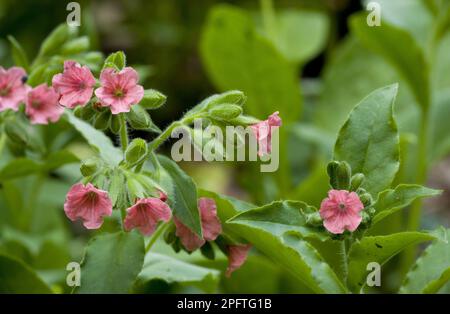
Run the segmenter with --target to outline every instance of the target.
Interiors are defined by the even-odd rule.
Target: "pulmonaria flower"
[[[118,114],[124,112],[129,112],[131,106],[140,102],[144,94],[144,90],[142,86],[137,84],[138,80],[138,74],[132,67],[126,67],[118,72],[112,68],[107,68],[102,71],[100,77],[101,87],[95,90],[95,94],[98,98],[103,106],[107,106],[111,107],[111,112],[114,114]]]
[[[191,252],[204,245],[206,241],[214,241],[222,231],[221,223],[217,216],[217,212],[216,205],[214,200],[209,198],[199,198],[198,203],[199,211],[200,215],[203,238],[201,238],[178,220],[175,216],[174,221],[176,228],[176,235],[180,238],[181,242],[186,249]]]
[[[245,244],[245,245],[240,244],[238,245],[232,245],[228,246],[228,257],[229,263],[226,272],[226,277],[230,277],[231,273],[238,269],[243,265],[246,260],[249,250],[253,247],[249,244]]]
[[[342,234],[346,229],[352,232],[357,229],[362,219],[360,212],[363,210],[364,206],[355,192],[351,192],[344,190],[330,190],[328,193],[328,197],[322,201],[319,213],[323,220],[325,228],[330,232],[334,234]]]
[[[13,67],[7,70],[0,66],[0,112],[7,109],[11,109],[17,111],[20,103],[25,101],[26,95],[28,91],[29,87],[26,85],[24,83],[26,76],[24,69],[17,67]]]
[[[127,209],[127,215],[125,219],[124,224],[125,230],[129,231],[137,227],[143,235],[150,235],[154,232],[159,221],[169,222],[171,215],[171,211],[168,205],[163,201],[159,198],[143,198],[145,199],[140,199],[131,207]]]
[[[93,93],[95,83],[95,79],[89,68],[86,66],[82,66],[74,61],[64,61],[64,72],[55,75],[52,80],[52,86],[61,96],[58,103],[68,108],[73,108],[77,106],[84,106],[90,100]]]
[[[271,147],[272,127],[277,127],[281,126],[282,122],[281,117],[280,119],[278,110],[268,117],[268,119],[260,122],[251,126],[253,132],[258,142],[258,156],[262,156],[266,154],[271,154]]]
[[[97,229],[102,225],[104,216],[111,216],[112,212],[112,203],[107,192],[96,188],[90,182],[86,186],[81,183],[78,183],[71,188],[68,192],[64,206],[64,210],[68,218],[73,221],[80,219],[83,221],[83,225],[88,229]]]
[[[26,99],[26,107],[25,112],[30,119],[32,124],[48,124],[49,121],[54,122],[58,121],[64,110],[58,103],[59,96],[52,87],[48,87],[45,83],[36,87],[29,92],[28,93]]]

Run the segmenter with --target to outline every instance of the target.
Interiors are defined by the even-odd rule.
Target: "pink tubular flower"
[[[322,201],[320,209],[320,215],[324,221],[325,228],[330,232],[334,234],[342,234],[346,229],[352,232],[357,229],[362,219],[360,215],[361,210],[363,210],[364,206],[355,192],[349,192],[345,190],[330,190],[328,193],[328,197]]]
[[[89,68],[86,66],[82,66],[74,61],[64,61],[64,72],[55,75],[52,80],[52,84],[54,88],[61,96],[58,103],[68,108],[73,108],[77,106],[84,106],[90,99],[93,93],[95,83],[95,79]]]
[[[222,231],[221,223],[217,216],[217,212],[216,205],[214,200],[209,198],[200,198],[198,201],[199,210],[203,235],[203,239],[198,236],[187,227],[183,224],[174,216],[174,221],[176,228],[176,235],[180,238],[183,245],[188,251],[193,251],[205,244],[206,241],[211,241],[215,240]]]
[[[142,234],[147,236],[150,235],[154,232],[159,221],[169,221],[171,217],[171,211],[168,205],[158,198],[145,198],[143,199],[139,199],[134,205],[127,209],[127,215],[125,219],[124,224],[125,230],[129,231],[135,228],[138,228]]]
[[[246,261],[247,255],[252,246],[248,244],[244,245],[241,244],[237,245],[232,245],[228,246],[228,256],[229,264],[226,271],[226,277],[230,277],[231,273],[240,268],[244,263]]]
[[[78,183],[71,188],[68,192],[64,206],[64,210],[68,218],[73,221],[77,220],[79,218],[83,221],[83,225],[88,229],[97,229],[103,224],[103,216],[111,216],[112,212],[112,203],[108,196],[107,192],[96,188],[89,182],[85,187],[82,183]]]
[[[7,70],[0,66],[0,112],[7,109],[11,109],[17,111],[20,103],[25,101],[26,95],[29,87],[25,85],[23,79],[27,76],[23,68],[17,67],[13,67]]]
[[[103,106],[107,106],[111,107],[111,112],[114,114],[118,114],[124,112],[129,112],[131,106],[140,102],[144,94],[144,90],[142,86],[137,84],[138,80],[138,74],[132,67],[126,67],[118,72],[111,68],[106,68],[101,72],[100,77],[101,87],[95,90],[95,94],[98,98]]]
[[[262,156],[266,154],[271,154],[271,147],[272,127],[277,127],[281,126],[282,122],[281,118],[279,116],[279,112],[275,112],[267,118],[269,119],[260,122],[251,126],[253,132],[258,142],[258,156]]]
[[[32,124],[48,124],[49,121],[54,122],[58,121],[64,110],[58,103],[59,96],[52,87],[48,87],[45,83],[36,87],[29,92],[26,98],[26,108],[25,112],[30,119]]]

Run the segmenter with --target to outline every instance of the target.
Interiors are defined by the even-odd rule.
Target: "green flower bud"
[[[207,108],[210,109],[218,105],[223,104],[231,104],[240,105],[240,106],[244,104],[246,100],[246,97],[244,93],[240,91],[236,90],[232,90],[232,91],[225,92],[220,94],[211,96],[207,100]]]
[[[338,189],[341,190],[349,190],[350,187],[351,169],[350,165],[347,162],[343,161],[341,161],[337,169],[337,173]]]
[[[373,199],[370,193],[364,193],[359,196],[359,197],[364,206],[364,207],[368,207],[368,206],[372,205],[373,201]]]
[[[97,112],[93,109],[92,105],[87,105],[83,107],[82,106],[81,118],[86,121],[88,121],[92,118],[94,117],[94,116]]]
[[[323,221],[321,217],[319,212],[317,211],[313,213],[311,213],[306,215],[306,223],[312,226],[321,226],[323,225]]]
[[[171,244],[175,242],[177,238],[175,232],[176,232],[175,225],[172,224],[172,225],[168,227],[164,233],[163,237],[166,244]]]
[[[105,111],[97,115],[94,125],[95,128],[100,130],[104,130],[109,126],[109,122],[111,114],[109,111]]]
[[[144,91],[144,96],[140,102],[139,105],[146,109],[156,109],[162,106],[166,101],[167,97],[158,91],[151,89],[149,89]]]
[[[119,115],[111,115],[110,124],[110,129],[114,134],[118,134],[119,133],[121,129],[121,125],[119,117]]]
[[[90,176],[96,173],[100,167],[100,161],[95,157],[91,157],[93,158],[89,158],[83,161],[80,167],[80,171],[83,176],[86,177]]]
[[[152,121],[149,114],[148,113],[145,109],[138,105],[133,105],[135,106],[132,106],[130,111],[127,115],[127,119],[130,124],[132,128],[139,130],[143,130],[147,129],[152,125]]]
[[[361,223],[364,225],[366,225],[371,222],[371,218],[369,214],[365,211],[362,211],[361,214],[362,219]]]
[[[328,163],[327,168],[327,172],[330,179],[330,184],[332,188],[337,189],[338,189],[337,173],[337,169],[338,169],[340,163],[337,161],[332,161]]]
[[[236,118],[242,113],[242,109],[239,105],[229,104],[221,104],[223,105],[218,105],[209,110],[209,112],[212,118],[215,119],[219,120],[226,121]]]
[[[144,140],[140,138],[136,138],[129,144],[126,150],[125,155],[125,161],[131,166],[135,165],[141,161],[147,155],[148,149],[147,144]]]
[[[78,118],[82,118],[83,108],[84,107],[78,106],[73,110],[73,114]]]
[[[351,191],[357,191],[360,186],[361,186],[365,179],[365,178],[364,174],[360,173],[356,173],[358,174],[353,175],[351,179]]]

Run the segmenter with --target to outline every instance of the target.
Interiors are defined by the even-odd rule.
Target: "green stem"
[[[154,244],[167,228],[168,228],[169,224],[170,223],[162,223],[164,224],[160,225],[156,231],[150,239],[145,249],[145,253],[147,253],[151,249]]]
[[[347,282],[348,270],[348,259],[347,254],[346,239],[343,239],[341,242],[341,250],[340,255],[341,253],[341,258],[343,274],[343,282],[345,283]]]
[[[119,114],[120,131],[120,136],[121,146],[124,153],[127,148],[128,146],[128,134],[126,122],[124,114]]]

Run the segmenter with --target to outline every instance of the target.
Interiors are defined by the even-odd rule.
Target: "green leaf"
[[[450,243],[448,241],[437,240],[431,244],[425,249],[407,274],[403,283],[399,291],[401,293],[436,293],[450,278]]]
[[[11,161],[4,166],[0,170],[0,182],[3,181],[17,178],[30,175],[38,172],[42,170],[42,165],[30,159],[26,158],[18,158]]]
[[[393,106],[397,91],[397,85],[395,84],[374,91],[365,98],[354,108],[346,122],[339,132],[334,151],[334,159],[348,162],[351,166],[353,173],[363,173],[366,178],[363,187],[374,195],[383,190],[389,187],[397,172],[399,167],[399,137],[396,124],[393,115]]]
[[[61,48],[65,42],[69,39],[70,35],[70,31],[69,26],[65,24],[61,24],[50,33],[41,45],[39,53],[40,56],[50,56],[57,53]]]
[[[282,266],[292,273],[295,277],[317,293],[344,293],[346,289],[335,273],[313,246],[305,240],[305,237],[312,237],[326,240],[327,234],[319,229],[307,226],[304,212],[310,210],[305,203],[290,201],[283,202],[274,202],[270,204],[243,212],[230,219],[227,223],[235,232],[244,238],[276,263]]]
[[[69,123],[73,125],[76,130],[85,138],[90,145],[94,147],[103,159],[107,162],[113,165],[117,165],[122,159],[122,152],[112,144],[111,140],[102,132],[98,131],[89,124],[82,120],[74,116],[72,112],[66,110],[65,115],[67,118]]]
[[[376,53],[382,56],[395,67],[400,74],[405,78],[416,98],[418,103],[424,108],[430,107],[430,83],[428,66],[423,52],[414,39],[409,33],[384,21],[380,27],[367,27],[366,13],[352,16],[350,20],[350,26],[352,31],[360,40],[363,44]]]
[[[170,176],[173,186],[173,194],[169,194],[169,199],[171,199],[173,212],[176,217],[188,228],[201,237],[202,237],[202,230],[200,220],[199,211],[197,205],[197,189],[195,184],[191,177],[186,174],[176,163],[164,156],[159,156],[158,159],[164,169]]]
[[[305,63],[315,57],[325,46],[328,34],[329,26],[329,21],[327,16],[320,12],[292,10],[286,10],[277,14],[277,32],[275,42],[278,48],[289,61],[296,63]]]
[[[85,36],[83,36],[71,40],[66,43],[62,46],[61,53],[64,55],[72,55],[84,52],[88,50],[90,46],[90,42],[89,37]]]
[[[28,72],[29,67],[29,63],[28,58],[24,50],[17,40],[12,36],[10,34],[7,38],[11,45],[11,51],[14,62],[16,66],[22,67]]]
[[[0,254],[0,293],[15,294],[17,293],[22,294],[48,294],[53,292],[50,289],[37,275],[32,269],[19,260],[6,255]]]
[[[105,59],[104,64],[102,69],[104,69],[108,67],[112,67],[118,69],[116,70],[120,70],[123,69],[126,65],[126,57],[123,51],[118,51],[114,53],[112,53]]]
[[[366,284],[366,277],[368,273],[366,269],[368,264],[372,262],[376,262],[381,265],[385,263],[394,256],[409,246],[418,244],[427,241],[433,240],[437,237],[430,233],[420,232],[402,232],[384,236],[367,236],[352,245],[349,251],[348,256],[349,263],[348,268],[348,286],[352,292],[359,292]]]
[[[152,280],[162,280],[168,283],[179,283],[185,285],[192,285],[197,287],[208,293],[216,292],[220,276],[220,272],[216,270],[211,269],[195,265],[164,255],[157,253],[148,253],[145,258],[144,266],[138,277],[137,285],[140,285]]]
[[[167,97],[163,94],[156,90],[152,89],[148,89],[144,91],[144,96],[140,103],[139,104],[145,109],[157,109],[163,105],[166,101]]]
[[[81,265],[81,286],[75,291],[78,293],[128,293],[142,268],[145,254],[144,241],[141,235],[133,232],[127,233],[120,232],[116,233],[100,235],[92,239],[87,246],[86,252]]]
[[[61,151],[56,151],[49,154],[46,160],[44,165],[44,169],[48,171],[51,170],[56,169],[67,164],[79,162],[79,158],[76,156],[71,152],[67,150],[59,150]]]
[[[377,213],[374,217],[372,223],[375,224],[386,217],[407,206],[411,204],[415,200],[427,197],[435,196],[441,194],[441,191],[428,188],[418,185],[406,184],[402,184],[393,189],[389,189],[382,192],[378,195],[378,198],[374,205],[373,205]]]
[[[211,79],[218,89],[222,91],[236,89],[242,90],[249,98],[245,109],[249,114],[259,117],[266,117],[278,109],[285,122],[297,120],[301,113],[302,107],[297,76],[296,67],[289,63],[270,41],[258,32],[250,15],[241,9],[228,5],[221,4],[214,7],[210,12],[201,38],[200,49],[203,62]]]

